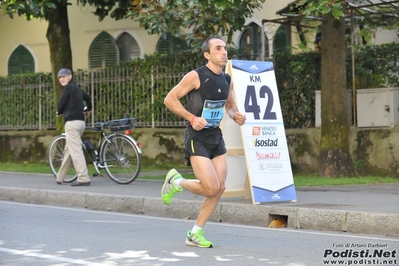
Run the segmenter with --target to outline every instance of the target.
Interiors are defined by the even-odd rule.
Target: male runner
[[[199,215],[193,228],[187,232],[186,245],[209,248],[213,247],[213,243],[205,239],[203,235],[203,227],[214,211],[225,189],[225,182],[227,175],[227,154],[221,130],[219,126],[224,114],[225,108],[229,116],[240,126],[244,124],[246,119],[245,115],[239,112],[233,100],[231,77],[224,73],[223,70],[228,60],[226,43],[220,38],[216,36],[207,38],[202,46],[203,55],[208,62],[203,66],[189,72],[183,78],[168,94],[164,100],[164,104],[174,113],[190,122],[185,132],[185,158],[192,167],[197,180],[186,180],[174,169],[170,170],[167,175],[161,193],[164,204],[170,204],[175,194],[185,189],[195,194],[205,196]],[[187,109],[181,104],[180,99],[186,95],[188,104]]]

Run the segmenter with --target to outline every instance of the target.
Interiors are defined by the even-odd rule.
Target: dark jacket
[[[57,105],[57,114],[63,114],[64,123],[68,121],[79,120],[84,121],[85,117],[83,108],[84,108],[83,100],[85,102],[87,107],[86,111],[92,111],[92,104],[90,95],[89,95],[80,88],[78,84],[77,85],[72,79],[69,83],[62,88],[62,92]]]

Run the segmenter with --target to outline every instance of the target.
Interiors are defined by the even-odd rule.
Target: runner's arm
[[[196,71],[192,71],[187,73],[183,78],[167,95],[164,100],[165,106],[171,111],[178,116],[183,118],[191,122],[193,114],[188,111],[179,100],[186,95],[191,91],[198,88],[200,84],[198,73]]]

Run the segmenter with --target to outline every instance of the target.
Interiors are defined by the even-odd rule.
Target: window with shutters
[[[248,28],[244,31],[239,43],[240,47],[241,48],[245,49],[251,52],[253,58],[250,59],[258,59],[262,57],[262,28],[255,23],[251,23]],[[264,57],[262,60],[269,57],[269,48],[268,39],[265,33],[263,33],[265,42],[263,47],[264,51]]]
[[[157,44],[156,51],[160,53],[166,53],[171,54],[181,52],[187,50],[189,48],[186,41],[183,39],[178,38],[169,34],[167,34],[165,39],[162,35]]]
[[[28,49],[21,45],[19,45],[12,53],[8,61],[8,75],[21,74],[28,72],[32,72],[32,74],[35,70],[35,65],[33,57],[29,51]]]
[[[101,32],[93,41],[90,46],[89,51],[89,69],[100,69],[114,66],[119,65],[119,49],[117,44],[113,38],[109,34],[105,32]]]
[[[120,35],[116,42],[118,46],[120,55],[120,62],[122,63],[127,62],[133,59],[140,57],[140,49],[138,44],[136,40],[129,34],[125,32],[121,35]]]
[[[285,50],[286,48],[290,46],[290,26],[286,25],[281,25],[278,29],[275,35],[274,39],[274,43],[273,48],[274,46],[274,52],[277,52]]]

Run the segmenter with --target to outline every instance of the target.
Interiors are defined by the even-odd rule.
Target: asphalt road
[[[209,221],[267,227],[272,220],[278,216],[287,221],[287,228],[306,229],[355,233],[359,234],[382,235],[394,237],[399,237],[399,207],[398,202],[399,188],[398,184],[376,184],[370,185],[335,186],[319,187],[301,187],[296,189],[297,202],[289,202],[253,204],[251,199],[235,198],[229,197],[223,198]],[[41,174],[8,173],[0,171],[0,200],[70,207],[76,207],[101,210],[179,219],[190,217],[194,220],[198,214],[203,198],[185,191],[175,197],[171,205],[166,206],[161,199],[160,191],[163,184],[163,180],[137,180],[128,185],[121,185],[117,184],[105,176],[92,177],[92,185],[83,187],[73,187],[68,184],[57,185],[54,176]]]
[[[6,266],[89,265],[237,265],[266,265],[311,266],[329,265],[334,260],[360,265],[379,265],[377,264],[359,264],[359,260],[375,260],[393,262],[384,265],[397,265],[397,252],[399,248],[399,239],[390,237],[377,237],[328,232],[319,232],[304,230],[275,229],[218,223],[208,223],[205,228],[205,236],[214,242],[215,247],[211,249],[204,249],[186,246],[184,242],[186,231],[192,227],[193,221],[89,210],[81,208],[71,208],[0,201],[0,265]],[[360,252],[367,255],[366,259],[359,256]],[[380,257],[376,258],[375,249]],[[353,257],[356,251],[359,257]],[[351,257],[347,257],[350,251]]]

